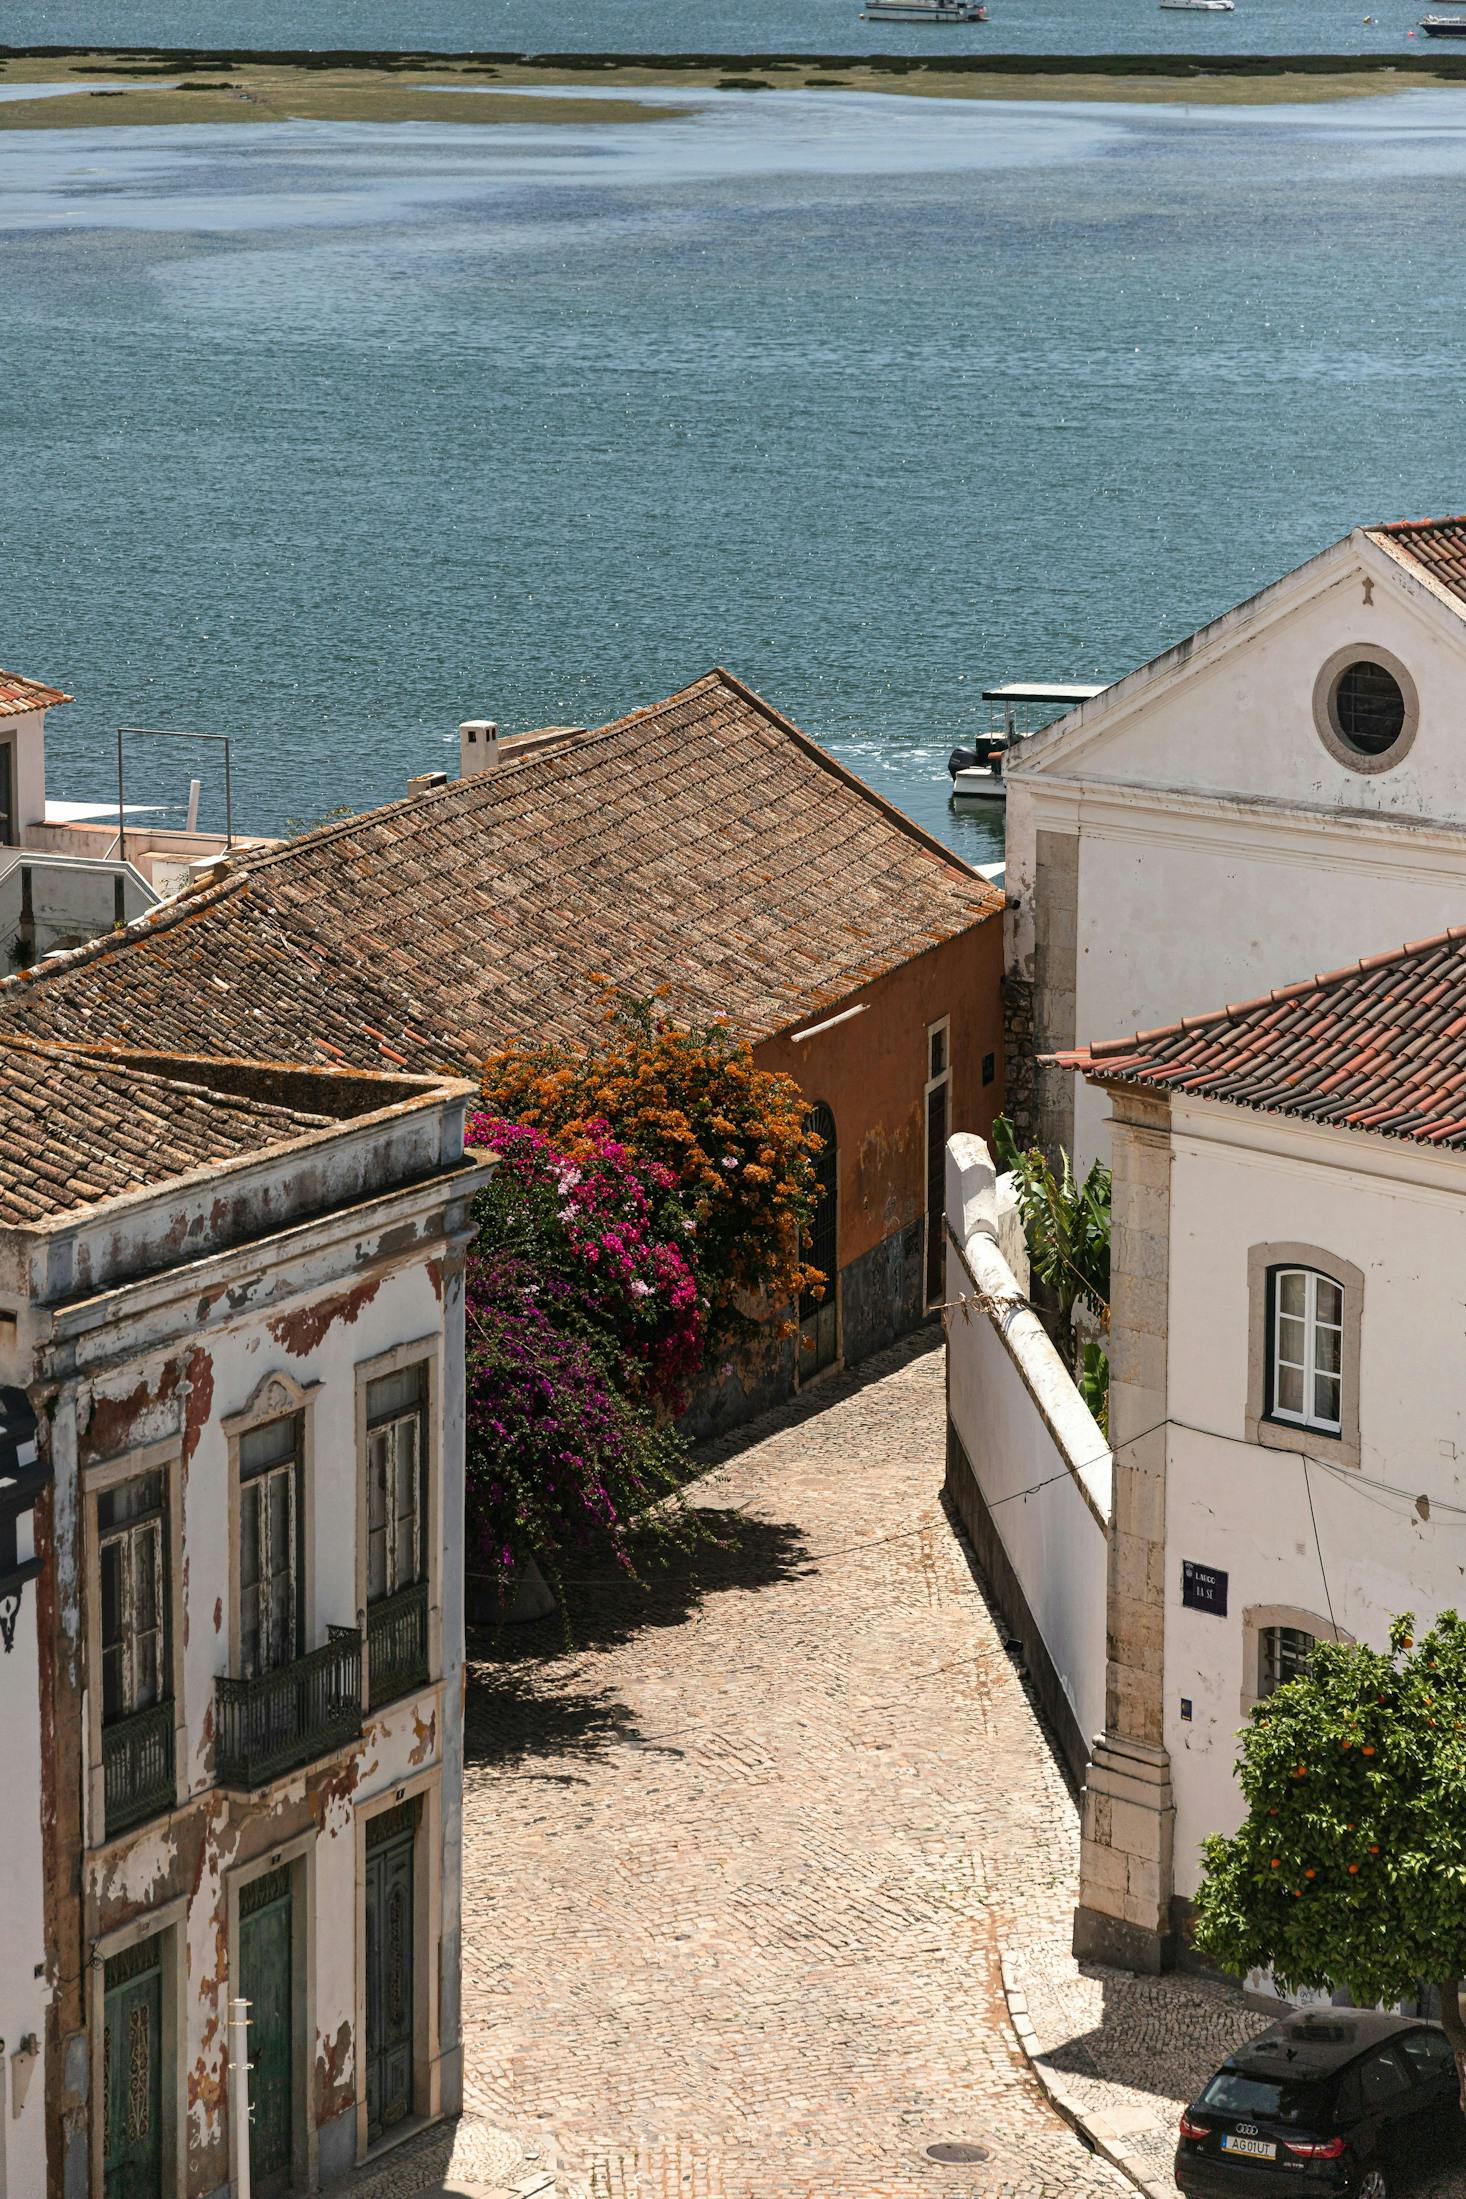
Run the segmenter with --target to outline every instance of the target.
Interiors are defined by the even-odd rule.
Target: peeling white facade
[[[462,2099],[459,1961],[463,1615],[463,1249],[484,1164],[462,1151],[467,1084],[230,1065],[220,1071],[332,1119],[283,1145],[37,1225],[0,1229],[0,1380],[24,1384],[39,1413],[54,1486],[36,1519],[46,1570],[26,1594],[0,1715],[4,1762],[42,1768],[5,1807],[35,1827],[0,1842],[0,1888],[9,1934],[0,1973],[0,2020],[8,2053],[29,2028],[46,2048],[21,2116],[4,2111],[3,2199],[100,2194],[110,2145],[155,2153],[158,2199],[220,2199],[235,2188],[243,2139],[227,2113],[226,2004],[272,1963],[256,2021],[275,2023],[270,2099],[281,2141],[278,2187],[303,2190],[336,2179],[409,2118],[456,2112]],[[145,1655],[163,1676],[142,1712],[106,1706]],[[367,2044],[381,2073],[387,1968],[392,1962],[392,2065],[368,2105]],[[367,1883],[386,1885],[383,1857],[396,1875],[370,1951]],[[152,1580],[160,1582],[161,1629],[136,1617]],[[119,1634],[116,1579],[127,1580],[132,1631]],[[284,1460],[256,1480],[252,1458],[274,1444]],[[373,1539],[377,1485],[398,1489]],[[206,1082],[215,1065],[187,1062],[177,1073]]]
[[[1007,775],[1008,974],[1031,989],[1038,1054],[1158,1027],[1440,931],[1466,914],[1466,604],[1377,534],[1359,530],[1024,744]],[[1419,726],[1388,770],[1343,762],[1321,733],[1325,668],[1351,653],[1393,661],[1413,687]],[[1039,1070],[1038,1129],[1045,1142],[1071,1148],[1081,1171],[1108,1147],[1102,1096],[1062,1071]]]

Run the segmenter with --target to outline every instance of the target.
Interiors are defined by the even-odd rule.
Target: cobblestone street
[[[1125,2193],[1124,2180],[1090,2156],[1042,2098],[1005,2021],[998,1946],[1067,1936],[1077,1839],[1074,1808],[942,1507],[943,1359],[930,1336],[828,1386],[725,1444],[694,1496],[721,1542],[658,1578],[650,1597],[603,1579],[577,1589],[579,1647],[567,1655],[556,1620],[479,1644],[470,1687],[464,1988],[469,2112],[452,2158],[456,2176],[612,2199],[956,2199],[978,2194]],[[959,2164],[931,2157],[943,2145],[982,2149]]]

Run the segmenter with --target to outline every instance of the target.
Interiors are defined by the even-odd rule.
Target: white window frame
[[[99,1576],[105,1581],[107,1551],[118,1545],[126,1552],[119,1574],[119,1608],[122,1675],[117,1720],[122,1722],[170,1695],[167,1537],[168,1533],[168,1476],[166,1468],[153,1469],[159,1484],[159,1502],[153,1512],[110,1527],[101,1526],[99,1492],[97,1536]],[[154,1621],[151,1631],[138,1627],[134,1605],[139,1571],[137,1550],[145,1540],[151,1544]],[[139,1638],[146,1630],[156,1634],[156,1693],[149,1704],[140,1703],[136,1663]],[[102,1634],[99,1679],[103,1692],[103,1723],[107,1723],[105,1698],[108,1643]],[[112,1486],[125,1488],[128,1480],[148,1478],[138,1474]]]
[[[419,1371],[420,1391],[417,1402],[374,1420],[367,1416],[365,1431],[367,1566],[367,1603],[387,1599],[405,1588],[422,1582],[427,1576],[427,1421],[430,1381],[425,1360],[400,1371]],[[408,1425],[414,1430],[415,1452],[412,1468],[412,1563],[406,1578],[398,1577],[398,1530],[402,1516],[396,1508],[398,1476],[395,1452],[399,1431]],[[379,1439],[387,1442],[389,1455],[384,1481],[384,1585],[373,1598],[370,1579],[372,1518],[373,1449]]]
[[[242,1411],[222,1417],[219,1423],[229,1448],[229,1493],[228,1672],[233,1678],[245,1678],[243,1659],[241,1569],[241,1500],[240,1437],[257,1426],[296,1414],[301,1416],[299,1459],[298,1502],[294,1532],[298,1568],[299,1617],[296,1657],[307,1654],[316,1643],[314,1484],[314,1406],[322,1388],[319,1382],[301,1385],[286,1371],[273,1371],[262,1378]]]
[[[368,1385],[377,1378],[421,1365],[424,1371],[421,1403],[423,1454],[421,1470],[422,1509],[419,1525],[419,1578],[427,1581],[428,1609],[428,1651],[430,1684],[436,1684],[443,1672],[442,1549],[444,1494],[442,1483],[441,1430],[443,1404],[442,1334],[430,1332],[356,1363],[354,1368],[356,1439],[356,1582],[358,1625],[365,1628],[368,1614],[369,1434],[366,1404]]]
[[[1269,1338],[1270,1416],[1337,1438],[1343,1430],[1344,1345],[1347,1325],[1346,1286],[1333,1276],[1302,1264],[1279,1266],[1271,1272],[1270,1334]],[[1283,1319],[1303,1322],[1303,1360],[1284,1359],[1282,1352]],[[1284,1369],[1302,1374],[1302,1409],[1294,1410],[1280,1403],[1280,1375]],[[1338,1415],[1327,1419],[1316,1410],[1317,1382],[1320,1376],[1337,1384],[1339,1403]],[[1284,1315],[1281,1303],[1284,1282],[1296,1276],[1305,1283],[1303,1315]],[[1338,1337],[1335,1369],[1321,1369],[1318,1360],[1318,1339],[1324,1329]],[[1320,1282],[1339,1295],[1338,1321],[1322,1320],[1318,1304]]]
[[[1366,1278],[1362,1269],[1327,1246],[1293,1240],[1254,1243],[1247,1249],[1248,1337],[1245,1440],[1260,1447],[1313,1454],[1348,1467],[1361,1465],[1362,1336]],[[1273,1284],[1278,1270],[1309,1270],[1336,1284],[1343,1292],[1343,1325],[1339,1424],[1335,1426],[1278,1412],[1275,1406],[1276,1348],[1273,1320]]]
[[[149,1836],[156,1831],[155,1823],[146,1822],[108,1836],[105,1821],[105,1776],[103,1758],[101,1591],[101,1532],[97,1498],[117,1485],[153,1471],[162,1474],[165,1546],[164,1571],[168,1600],[164,1637],[166,1680],[174,1710],[175,1807],[188,1795],[189,1759],[184,1686],[183,1536],[180,1447],[176,1438],[95,1463],[83,1470],[87,1591],[85,1630],[89,1683],[86,1693],[87,1797],[85,1846],[92,1850]]]
[[[290,1454],[264,1466],[245,1471],[241,1462],[237,1490],[240,1525],[240,1578],[237,1614],[241,1671],[244,1678],[258,1678],[296,1662],[302,1654],[302,1553],[300,1531],[303,1425],[300,1413],[287,1413],[261,1427],[290,1425],[294,1433]],[[258,1576],[247,1590],[243,1580],[244,1522],[248,1506],[254,1506],[254,1541]],[[283,1581],[285,1651],[277,1658],[268,1657],[276,1592]],[[283,1555],[274,1548],[272,1486],[278,1482],[285,1489],[285,1550]],[[254,1599],[253,1628],[246,1627],[246,1596]],[[252,1661],[245,1652],[252,1631],[255,1653]]]

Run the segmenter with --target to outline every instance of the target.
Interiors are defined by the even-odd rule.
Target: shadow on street
[[[609,1556],[581,1555],[563,1580],[568,1620],[558,1612],[534,1623],[469,1630],[465,1749],[467,1769],[507,1766],[528,1755],[580,1758],[640,1740],[636,1721],[612,1689],[585,1686],[587,1657],[615,1649],[646,1629],[681,1626],[709,1596],[753,1593],[798,1576],[809,1557],[804,1534],[792,1525],[750,1518],[737,1511],[695,1507],[696,1539],[686,1546],[648,1535],[633,1548],[637,1572],[630,1575]]]

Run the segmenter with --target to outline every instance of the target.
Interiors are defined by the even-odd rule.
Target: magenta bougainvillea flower
[[[530,1550],[554,1573],[565,1551],[602,1539],[627,1563],[631,1521],[679,1482],[686,1452],[670,1423],[703,1359],[707,1317],[692,1268],[677,1239],[686,1232],[669,1172],[655,1164],[639,1167],[599,1121],[573,1162],[540,1131],[480,1114],[468,1122],[467,1143],[496,1153],[499,1165],[477,1204],[478,1233],[466,1272],[469,1535],[482,1564],[506,1577]]]

